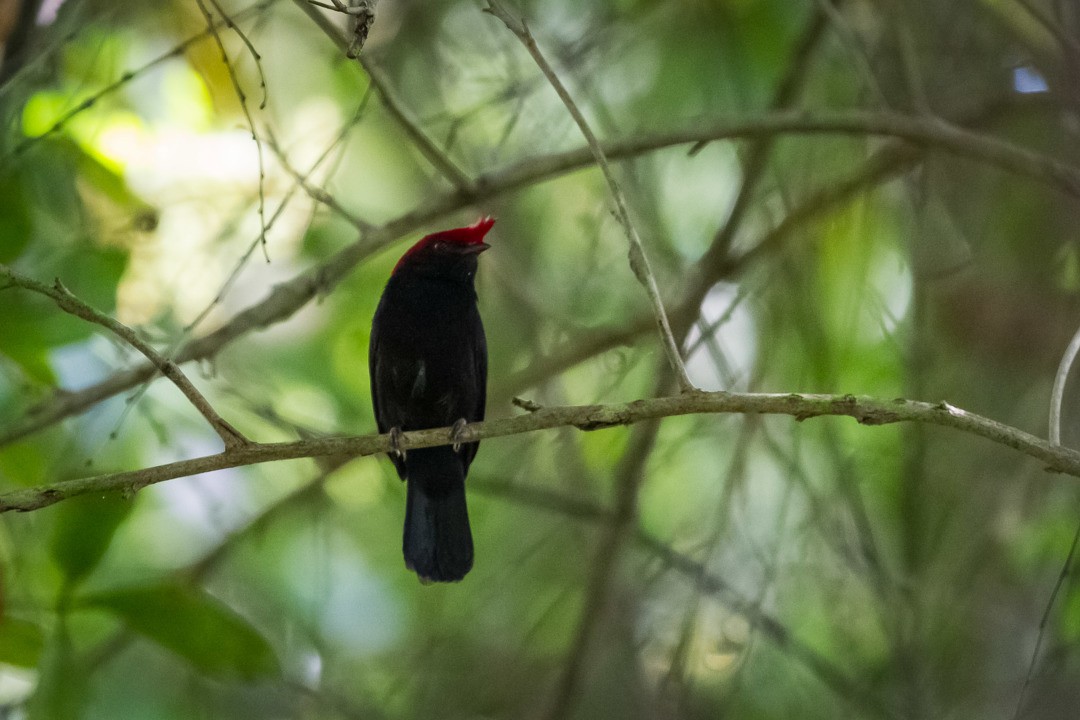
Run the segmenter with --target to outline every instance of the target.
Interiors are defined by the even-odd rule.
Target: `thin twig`
[[[220,52],[222,62],[226,67],[229,77],[256,148],[259,178],[258,183],[258,212],[261,244],[266,261],[270,262],[267,245],[266,230],[265,163],[262,142],[258,135],[253,117],[248,106],[246,93],[241,84],[218,31],[217,24],[213,17],[202,0],[195,0],[206,21],[208,28]],[[222,21],[227,27],[235,29],[255,59],[263,94],[260,109],[265,107],[266,97],[266,86],[259,55],[254,49],[247,37],[237,30],[233,20],[223,13],[215,0],[211,0],[222,16]]]
[[[86,321],[105,327],[140,352],[164,375],[172,381],[209,423],[222,440],[227,451],[249,445],[250,441],[220,416],[175,363],[162,355],[139,337],[135,331],[122,323],[98,311],[77,298],[58,279],[50,286],[25,276],[13,270],[6,265],[0,263],[0,275],[12,285],[49,297],[62,310]]]
[[[259,109],[262,110],[266,109],[268,97],[268,90],[265,75],[261,61],[261,57],[251,41],[222,7],[217,0],[210,1],[221,17],[227,28],[233,31],[241,40],[248,50],[256,67],[256,72],[259,79],[261,94]]]
[[[811,647],[800,641],[782,621],[762,610],[759,602],[742,595],[701,562],[681,553],[639,527],[633,536],[637,544],[662,560],[674,571],[684,576],[703,592],[713,597],[730,611],[745,617],[749,625],[811,672],[826,686],[855,705],[886,717],[891,715],[870,692],[850,678],[840,667]],[[519,504],[556,513],[564,517],[597,523],[609,524],[615,520],[615,512],[592,501],[567,495],[550,489],[513,483],[490,483],[478,482],[471,487],[473,491]]]
[[[213,309],[219,305],[238,278],[252,256],[261,245],[262,233],[270,231],[286,209],[298,188],[308,189],[310,185],[308,179],[330,156],[334,149],[344,140],[349,128],[356,124],[363,115],[370,93],[366,91],[352,119],[339,132],[335,138],[318,157],[305,175],[288,166],[289,172],[294,175],[295,183],[288,189],[267,221],[264,229],[253,239],[237,261],[216,294],[190,322],[184,327],[167,352],[168,357],[175,360],[182,351],[181,346],[188,337],[210,314]],[[141,381],[142,385],[128,400],[116,424],[118,429],[145,392],[156,375],[151,373]],[[362,227],[370,227],[365,223]]]
[[[1055,444],[1061,444],[1061,423],[1062,405],[1066,382],[1080,350],[1080,328],[1078,328],[1061,359],[1056,374],[1051,396],[1049,416],[1049,440]]]
[[[393,90],[388,78],[380,69],[369,61],[366,56],[360,55],[357,59],[367,74],[371,83],[377,90],[385,108],[409,137],[420,152],[458,191],[466,195],[471,195],[476,192],[476,183],[462,170],[450,158],[420,127],[418,121],[413,118]]]
[[[293,167],[284,150],[280,146],[271,130],[267,129],[266,136],[267,144],[281,165],[294,179],[297,184],[312,199],[328,207],[363,233],[374,231],[374,226],[348,210],[332,195],[321,188],[314,186],[305,175]]]
[[[361,53],[356,58],[380,96],[387,111],[409,137],[417,149],[436,170],[449,180],[458,192],[471,196],[477,191],[477,184],[450,159],[448,155],[431,140],[412,117],[394,92],[386,75]],[[329,37],[342,52],[347,52],[351,43],[337,27],[307,0],[293,0],[295,4]]]
[[[1019,720],[1023,709],[1024,700],[1035,675],[1038,660],[1049,624],[1051,613],[1057,598],[1070,572],[1077,549],[1080,544],[1080,524],[1078,524],[1074,533],[1067,556],[1062,566],[1045,608],[1039,624],[1036,641],[1022,687],[1017,699],[1013,720]]]
[[[1032,682],[1052,610],[1066,579],[1070,573],[1073,562],[1080,540],[1080,523],[1078,523],[1068,551],[1054,586],[1044,609],[1025,679],[1018,697],[1013,719],[1018,720],[1022,711],[1024,700]],[[1066,383],[1071,369],[1080,350],[1080,328],[1074,335],[1061,360],[1058,367],[1051,395],[1049,421],[1049,440],[1052,444],[1060,445],[1061,439],[1062,402]]]
[[[604,176],[616,206],[617,216],[629,243],[629,262],[635,276],[645,289],[651,304],[668,360],[676,374],[680,390],[686,392],[695,389],[688,375],[670,325],[656,281],[636,228],[630,217],[624,196],[608,162],[606,154],[581,111],[537,45],[524,20],[514,18],[498,0],[489,0],[486,11],[500,20],[519,38],[566,107],[584,136],[589,148]]]
[[[351,37],[346,52],[346,56],[351,59],[356,59],[366,43],[371,28],[375,20],[375,6],[378,0],[352,0],[347,4],[341,0],[333,0],[330,4],[314,0],[307,0],[312,5],[341,13],[349,17],[351,24]]]
[[[638,516],[638,492],[644,476],[644,470],[655,443],[661,423],[659,418],[652,418],[635,426],[625,452],[620,459],[615,471],[615,509],[612,521],[604,529],[594,557],[585,594],[584,604],[573,640],[563,662],[552,700],[545,717],[551,720],[559,720],[570,715],[595,633],[605,610],[608,606],[619,558],[625,545],[632,539]],[[671,375],[662,366],[656,386],[661,390],[670,383]]]
[[[216,331],[188,343],[175,356],[177,363],[210,358],[230,343],[252,331],[286,320],[313,298],[329,290],[358,263],[405,235],[476,202],[538,184],[593,163],[590,149],[584,148],[526,159],[476,179],[481,192],[465,198],[456,190],[433,198],[346,247],[321,264],[275,286],[269,295],[238,313]],[[890,135],[985,162],[1059,188],[1080,197],[1080,171],[1054,159],[984,135],[961,130],[942,122],[877,113],[851,113],[813,117],[781,112],[739,122],[724,122],[711,127],[651,134],[608,143],[604,149],[610,159],[622,159],[673,146],[707,140],[760,137],[780,133],[809,134]],[[154,375],[152,364],[119,372],[94,385],[77,392],[62,391],[0,434],[0,447],[14,441],[135,386]],[[907,163],[888,160],[883,156],[878,175],[885,177],[897,172]],[[735,261],[738,265],[771,249],[773,242],[763,242]],[[916,157],[920,148],[900,146],[900,155]],[[783,237],[778,228],[769,238]],[[629,331],[624,342],[638,335]],[[795,221],[782,223],[789,231]],[[845,194],[860,188],[844,187]],[[832,190],[823,190],[822,196],[833,195]]]
[[[135,70],[124,71],[118,79],[95,92],[55,121],[49,128],[39,135],[27,137],[12,150],[11,156],[18,157],[36,143],[62,130],[72,118],[93,106],[101,99],[120,90],[134,80],[160,65],[183,54],[187,49],[211,35],[213,31],[209,28],[188,38]],[[237,13],[232,17],[233,22],[264,11],[277,0],[261,0]],[[215,30],[225,26],[226,20],[214,21],[212,26]],[[0,166],[7,163],[0,161]]]
[[[739,229],[766,168],[766,163],[776,139],[770,135],[750,143],[745,155],[742,181],[728,216],[714,236],[712,246],[717,248],[709,253],[719,258],[727,253]],[[809,70],[812,66],[811,56],[822,38],[827,24],[827,18],[824,12],[819,8],[814,11],[806,28],[795,46],[785,75],[776,88],[771,103],[771,110],[785,110],[795,104],[806,81],[810,76]],[[707,143],[698,143],[689,152],[693,154],[705,147]]]

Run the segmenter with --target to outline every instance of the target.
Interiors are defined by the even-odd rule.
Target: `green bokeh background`
[[[485,441],[468,478],[477,565],[460,585],[421,586],[400,559],[404,490],[385,458],[284,461],[169,481],[134,494],[88,495],[30,513],[0,515],[0,716],[35,720],[219,718],[1009,718],[1022,700],[1022,718],[1073,718],[1080,698],[1080,590],[1069,573],[1040,633],[1040,623],[1080,518],[1077,484],[1002,446],[942,428],[732,415],[693,417],[587,433],[568,428]],[[57,277],[81,299],[131,325],[164,352],[208,333],[362,236],[354,221],[380,227],[455,192],[419,151],[368,79],[293,0],[205,5],[236,17],[239,30],[219,29],[232,75],[195,0],[148,3],[69,0],[36,27],[19,71],[0,88],[0,261],[46,283]],[[727,141],[642,152],[614,166],[681,338],[692,379],[706,389],[840,393],[944,401],[1044,437],[1054,370],[1080,318],[1080,204],[1044,184],[934,149],[856,134]],[[393,263],[423,232],[498,216],[477,282],[490,348],[489,418],[513,416],[515,395],[546,405],[625,401],[675,391],[602,176],[595,166],[496,193],[500,169],[583,145],[579,131],[518,40],[476,2],[383,0],[364,53],[408,116],[469,178],[492,178],[457,210],[394,238],[286,321],[250,332],[185,371],[227,420],[259,442],[374,432],[366,360],[371,315]],[[542,2],[516,4],[601,139],[616,139],[760,116],[787,82],[788,104],[809,114],[856,109],[944,118],[1076,166],[1080,13],[1064,2],[751,0]],[[35,295],[0,289],[0,492],[218,452],[220,442],[182,395],[161,378],[31,434],[17,432],[40,409],[141,362],[131,349]],[[713,244],[748,176],[756,179],[726,248]],[[637,498],[613,556],[604,552],[625,487]],[[829,195],[886,161],[896,168],[833,201]],[[1077,409],[1067,386],[1062,441],[1075,445]],[[332,195],[342,213],[312,197],[312,188]]]

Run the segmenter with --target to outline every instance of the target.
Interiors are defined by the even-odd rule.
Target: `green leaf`
[[[21,366],[28,376],[47,385],[55,385],[55,378],[48,359],[50,352],[59,347],[84,340],[96,332],[107,332],[87,322],[64,313],[46,298],[24,291],[8,289],[0,292],[0,351]],[[112,312],[115,307],[116,287],[126,267],[128,254],[116,248],[102,248],[88,242],[74,243],[48,265],[24,269],[25,273],[50,284],[57,276],[79,298],[103,312]]]
[[[129,627],[184,658],[200,671],[210,676],[251,680],[279,673],[278,659],[266,639],[245,619],[218,600],[205,592],[173,584],[166,584],[97,594],[84,599],[84,605],[108,610],[119,616]]]
[[[1060,620],[1060,630],[1063,640],[1070,643],[1074,643],[1080,640],[1080,592],[1074,591],[1070,591],[1067,595],[1062,604]]]
[[[1080,250],[1074,242],[1063,243],[1056,254],[1055,261],[1057,286],[1062,290],[1068,292],[1077,292],[1080,288]]]
[[[44,637],[41,629],[31,622],[14,618],[7,617],[0,619],[0,663],[29,668],[37,666],[41,657],[44,646]]]
[[[56,379],[48,359],[49,344],[42,338],[44,327],[55,322],[51,315],[58,311],[41,298],[31,297],[27,293],[9,289],[0,293],[0,316],[5,320],[0,325],[0,352],[19,365],[28,377],[44,385],[55,385]],[[72,318],[66,326],[70,328],[76,328]],[[82,330],[82,336],[89,335],[89,328]]]
[[[29,241],[32,229],[32,223],[30,211],[24,188],[17,178],[3,175],[0,179],[0,208],[5,208],[0,214],[0,262],[9,263],[19,256]]]
[[[82,714],[89,685],[89,676],[85,664],[78,663],[66,622],[62,616],[42,655],[39,667],[40,673],[37,688],[27,704],[27,713],[29,720],[77,720]]]
[[[45,482],[48,465],[48,461],[40,443],[35,440],[25,440],[0,448],[0,483],[24,486],[31,486]]]
[[[74,253],[69,256],[68,262],[54,273],[79,298],[101,312],[110,313],[114,311],[116,303],[116,289],[128,263],[128,253],[120,248],[95,246],[90,243],[81,243],[83,250],[75,249],[78,256],[77,262]]]
[[[97,567],[108,548],[118,527],[129,514],[133,505],[132,501],[117,493],[83,495],[69,499],[60,505],[51,543],[51,555],[66,577],[69,587],[75,585],[86,577]]]

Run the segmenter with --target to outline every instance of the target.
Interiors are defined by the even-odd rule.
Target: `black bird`
[[[474,285],[479,254],[489,247],[483,240],[495,220],[486,216],[473,225],[431,234],[418,241],[399,259],[384,290],[373,319],[369,353],[369,368],[375,417],[380,431],[396,436],[405,431],[450,426],[460,429],[465,423],[484,420],[486,396],[487,348]],[[473,565],[473,548],[465,496],[465,479],[479,442],[391,452],[390,456],[400,477],[408,483],[403,545],[405,564],[424,582],[460,581]]]

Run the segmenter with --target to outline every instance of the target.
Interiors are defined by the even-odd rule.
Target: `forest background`
[[[609,0],[592,3],[381,0],[346,13],[300,0],[177,0],[154,2],[6,0],[0,13],[0,511],[0,716],[8,718],[930,718],[1073,718],[1080,699],[1080,590],[1071,569],[1080,521],[1080,415],[1072,382],[1054,382],[1080,318],[1080,6],[1065,0]],[[396,258],[423,233],[469,223],[484,213],[498,217],[476,283],[490,347],[488,421],[468,485],[477,564],[461,584],[422,587],[401,562],[404,491],[376,436],[366,367],[371,314]],[[435,432],[406,442],[447,442]]]

